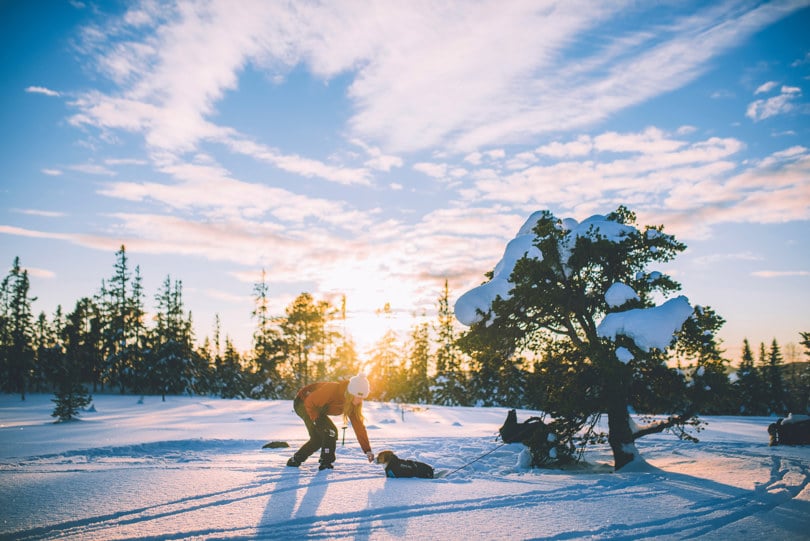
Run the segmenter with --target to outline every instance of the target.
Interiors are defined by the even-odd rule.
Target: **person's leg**
[[[335,460],[335,455],[337,436],[337,429],[333,422],[328,417],[324,417],[320,422],[322,429],[325,425],[327,427],[323,431],[323,436],[321,442],[321,452],[319,461],[320,465],[320,469],[332,468]]]
[[[297,399],[294,402],[294,408],[296,413],[303,420],[308,432],[310,438],[293,456],[287,463],[288,466],[298,466],[313,454],[316,450],[322,446],[322,432],[318,430],[306,412],[303,402]]]

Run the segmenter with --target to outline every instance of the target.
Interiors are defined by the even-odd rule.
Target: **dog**
[[[412,460],[405,460],[398,457],[390,450],[380,451],[375,460],[376,464],[384,465],[386,476],[392,478],[419,478],[434,479],[434,471],[433,467],[423,462]]]

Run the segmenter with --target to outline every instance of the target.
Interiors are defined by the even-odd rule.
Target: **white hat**
[[[366,399],[370,391],[370,385],[368,380],[362,373],[350,378],[347,390],[352,395]]]

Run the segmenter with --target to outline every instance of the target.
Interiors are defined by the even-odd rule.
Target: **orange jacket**
[[[306,410],[311,420],[315,421],[322,414],[335,416],[342,415],[346,392],[349,381],[339,382],[324,382],[311,384],[299,390],[297,397],[302,399]],[[371,449],[366,429],[362,421],[357,415],[353,414],[349,418],[359,444],[364,452],[369,453]]]

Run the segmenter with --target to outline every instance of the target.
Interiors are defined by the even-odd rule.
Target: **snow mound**
[[[639,348],[645,351],[655,348],[661,350],[666,349],[672,341],[675,334],[681,327],[688,317],[694,312],[686,296],[679,296],[668,301],[660,306],[643,309],[635,309],[607,314],[597,328],[598,336],[616,340],[617,336],[622,335],[632,339]]]

